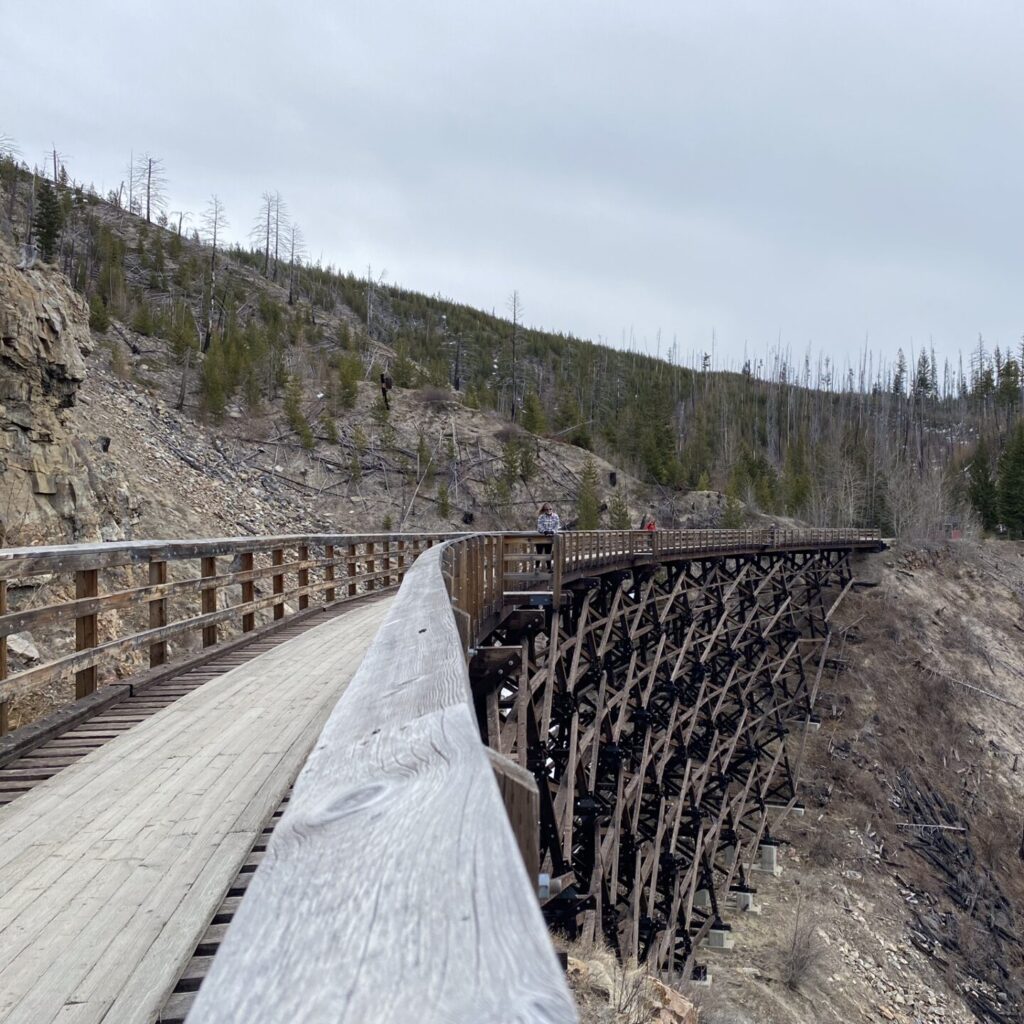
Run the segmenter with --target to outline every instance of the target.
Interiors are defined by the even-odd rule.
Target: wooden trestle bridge
[[[575,1013],[546,927],[595,937],[673,977],[700,976],[702,949],[730,945],[728,917],[751,906],[757,871],[773,871],[777,817],[799,809],[797,783],[803,741],[830,646],[832,614],[853,583],[852,558],[883,546],[875,531],[717,531],[568,533],[548,547],[526,534],[306,536],[0,549],[0,1021],[24,1024],[147,1021],[231,1022],[572,1021]],[[8,714],[27,691],[65,693],[74,677],[75,700],[19,729]],[[9,670],[6,638],[29,629],[43,651],[42,663]]]

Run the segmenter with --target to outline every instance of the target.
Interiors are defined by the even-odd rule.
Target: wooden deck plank
[[[173,764],[176,758],[197,767],[195,746],[205,738],[217,741],[211,749],[228,754],[246,750],[248,732],[260,718],[281,720],[284,716],[272,693],[266,693],[260,704],[248,699],[253,687],[286,670],[291,672],[314,671],[337,648],[330,633],[321,634],[318,626],[303,637],[302,650],[283,654],[283,645],[267,653],[261,661],[235,670],[157,714],[161,743],[167,751],[164,765]],[[71,772],[64,773],[60,788],[38,787],[20,799],[19,804],[27,809],[39,804],[42,814],[0,814],[0,828],[6,839],[0,851],[0,867],[17,851],[19,831],[32,827],[38,835],[56,827],[67,837],[80,836],[85,829],[96,831],[121,816],[120,803],[134,788],[146,793],[147,777],[154,770],[148,752],[154,730],[152,718],[102,749],[117,748],[119,759],[87,757]],[[67,803],[73,790],[95,788],[91,802]],[[141,756],[144,767],[138,774],[122,771],[121,763]],[[47,818],[45,812],[60,806],[64,816],[56,823]],[[355,621],[347,630],[361,642],[367,638]],[[211,725],[226,708],[232,712],[222,722]],[[292,698],[301,703],[301,694]]]
[[[178,975],[291,782],[385,614],[389,599],[356,606],[188,693],[0,809],[0,1020],[13,1024],[50,1022],[150,1021],[172,989]]]

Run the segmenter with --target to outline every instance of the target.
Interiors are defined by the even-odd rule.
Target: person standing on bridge
[[[545,502],[540,508],[536,522],[537,533],[548,539],[540,542],[535,546],[538,554],[550,557],[554,543],[550,539],[560,531],[561,525],[560,517],[553,509],[550,503]],[[545,561],[543,566],[539,560],[535,565],[535,570],[549,569],[549,562]]]
[[[545,502],[540,508],[537,520],[537,532],[543,535],[553,535],[558,533],[561,528],[561,523],[559,515],[555,512],[550,504]]]

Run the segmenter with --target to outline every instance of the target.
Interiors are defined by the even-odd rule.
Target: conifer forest
[[[46,166],[28,167],[12,141],[0,137],[0,234],[36,259],[55,262],[89,303],[91,327],[103,332],[114,318],[158,343],[167,363],[180,369],[183,390],[198,383],[203,415],[215,423],[232,401],[250,410],[281,402],[289,423],[307,446],[331,438],[334,419],[353,407],[357,383],[371,375],[370,351],[385,351],[396,388],[451,389],[466,406],[492,412],[510,423],[510,447],[524,434],[546,435],[591,450],[665,491],[717,489],[754,511],[816,524],[878,526],[888,535],[937,538],[954,526],[1024,536],[1024,423],[1021,416],[1024,351],[989,347],[984,338],[966,339],[957,363],[938,360],[929,348],[880,356],[865,349],[839,362],[781,346],[732,368],[717,367],[710,352],[684,366],[671,345],[662,357],[525,326],[523,298],[512,288],[492,312],[396,286],[371,270],[345,271],[310,260],[302,231],[277,190],[254,196],[251,210],[228,211],[215,195],[203,211],[173,209],[168,171],[150,154],[130,158],[120,187],[102,196],[74,175],[57,151]],[[329,414],[311,423],[304,413],[305,397],[326,394]],[[603,526],[624,513],[612,507]]]

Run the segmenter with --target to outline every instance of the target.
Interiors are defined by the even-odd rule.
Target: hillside
[[[727,526],[762,513],[836,525],[878,524],[904,541],[860,569],[874,587],[848,597],[835,624],[837,645],[817,703],[823,726],[808,742],[804,767],[806,814],[785,824],[784,875],[760,887],[761,915],[736,916],[737,949],[709,955],[716,982],[710,993],[691,992],[707,1024],[829,1024],[850,1021],[1021,1021],[1021,831],[1024,809],[1020,756],[1024,563],[1019,545],[1005,540],[938,545],[948,522],[968,519],[967,498],[1013,530],[1012,455],[1021,407],[1016,361],[979,359],[976,376],[937,384],[933,362],[898,389],[890,379],[849,390],[784,366],[771,375],[708,373],[574,339],[517,328],[514,362],[510,321],[467,307],[248,250],[223,251],[66,184],[54,192],[65,217],[55,240],[55,261],[20,269],[18,248],[41,182],[10,161],[0,161],[0,288],[0,544],[285,532],[529,528],[541,500],[552,501],[570,521],[590,494],[602,525],[633,524],[650,508],[662,525]],[[68,700],[67,687],[22,699],[11,715],[16,725]],[[12,637],[12,670],[38,659],[45,637]],[[790,970],[795,940],[803,935],[812,957],[798,978]],[[377,381],[386,370],[396,381],[385,409]],[[43,592],[17,595],[25,603],[49,601]]]
[[[700,371],[650,356],[524,327],[518,297],[512,319],[308,262],[281,239],[257,229],[252,247],[224,246],[223,209],[211,206],[201,231],[183,229],[183,216],[143,218],[141,204],[118,193],[102,199],[61,171],[55,186],[9,158],[0,159],[0,235],[21,243],[50,193],[53,256],[87,301],[94,333],[107,350],[112,371],[149,388],[162,403],[217,428],[231,420],[277,424],[328,462],[342,463],[331,486],[355,475],[350,447],[390,427],[376,399],[379,374],[388,371],[399,389],[435,394],[439,404],[484,413],[532,435],[585,448],[652,489],[662,522],[688,510],[686,492],[717,490],[757,511],[818,524],[879,526],[885,533],[935,539],[974,502],[987,529],[1003,523],[1020,533],[1012,511],[1020,494],[995,495],[1000,453],[1013,446],[1022,403],[1020,364],[1013,353],[989,352],[980,342],[967,368],[941,365],[926,351],[886,363],[860,353],[844,366],[783,350],[747,362],[739,373],[717,372],[709,355]],[[514,481],[535,469],[502,435],[505,486],[491,494],[495,525],[514,519],[534,496]],[[430,454],[438,439],[415,436],[401,454],[408,460]],[[396,498],[380,515],[399,522],[406,510]],[[979,436],[987,445],[974,457]]]

